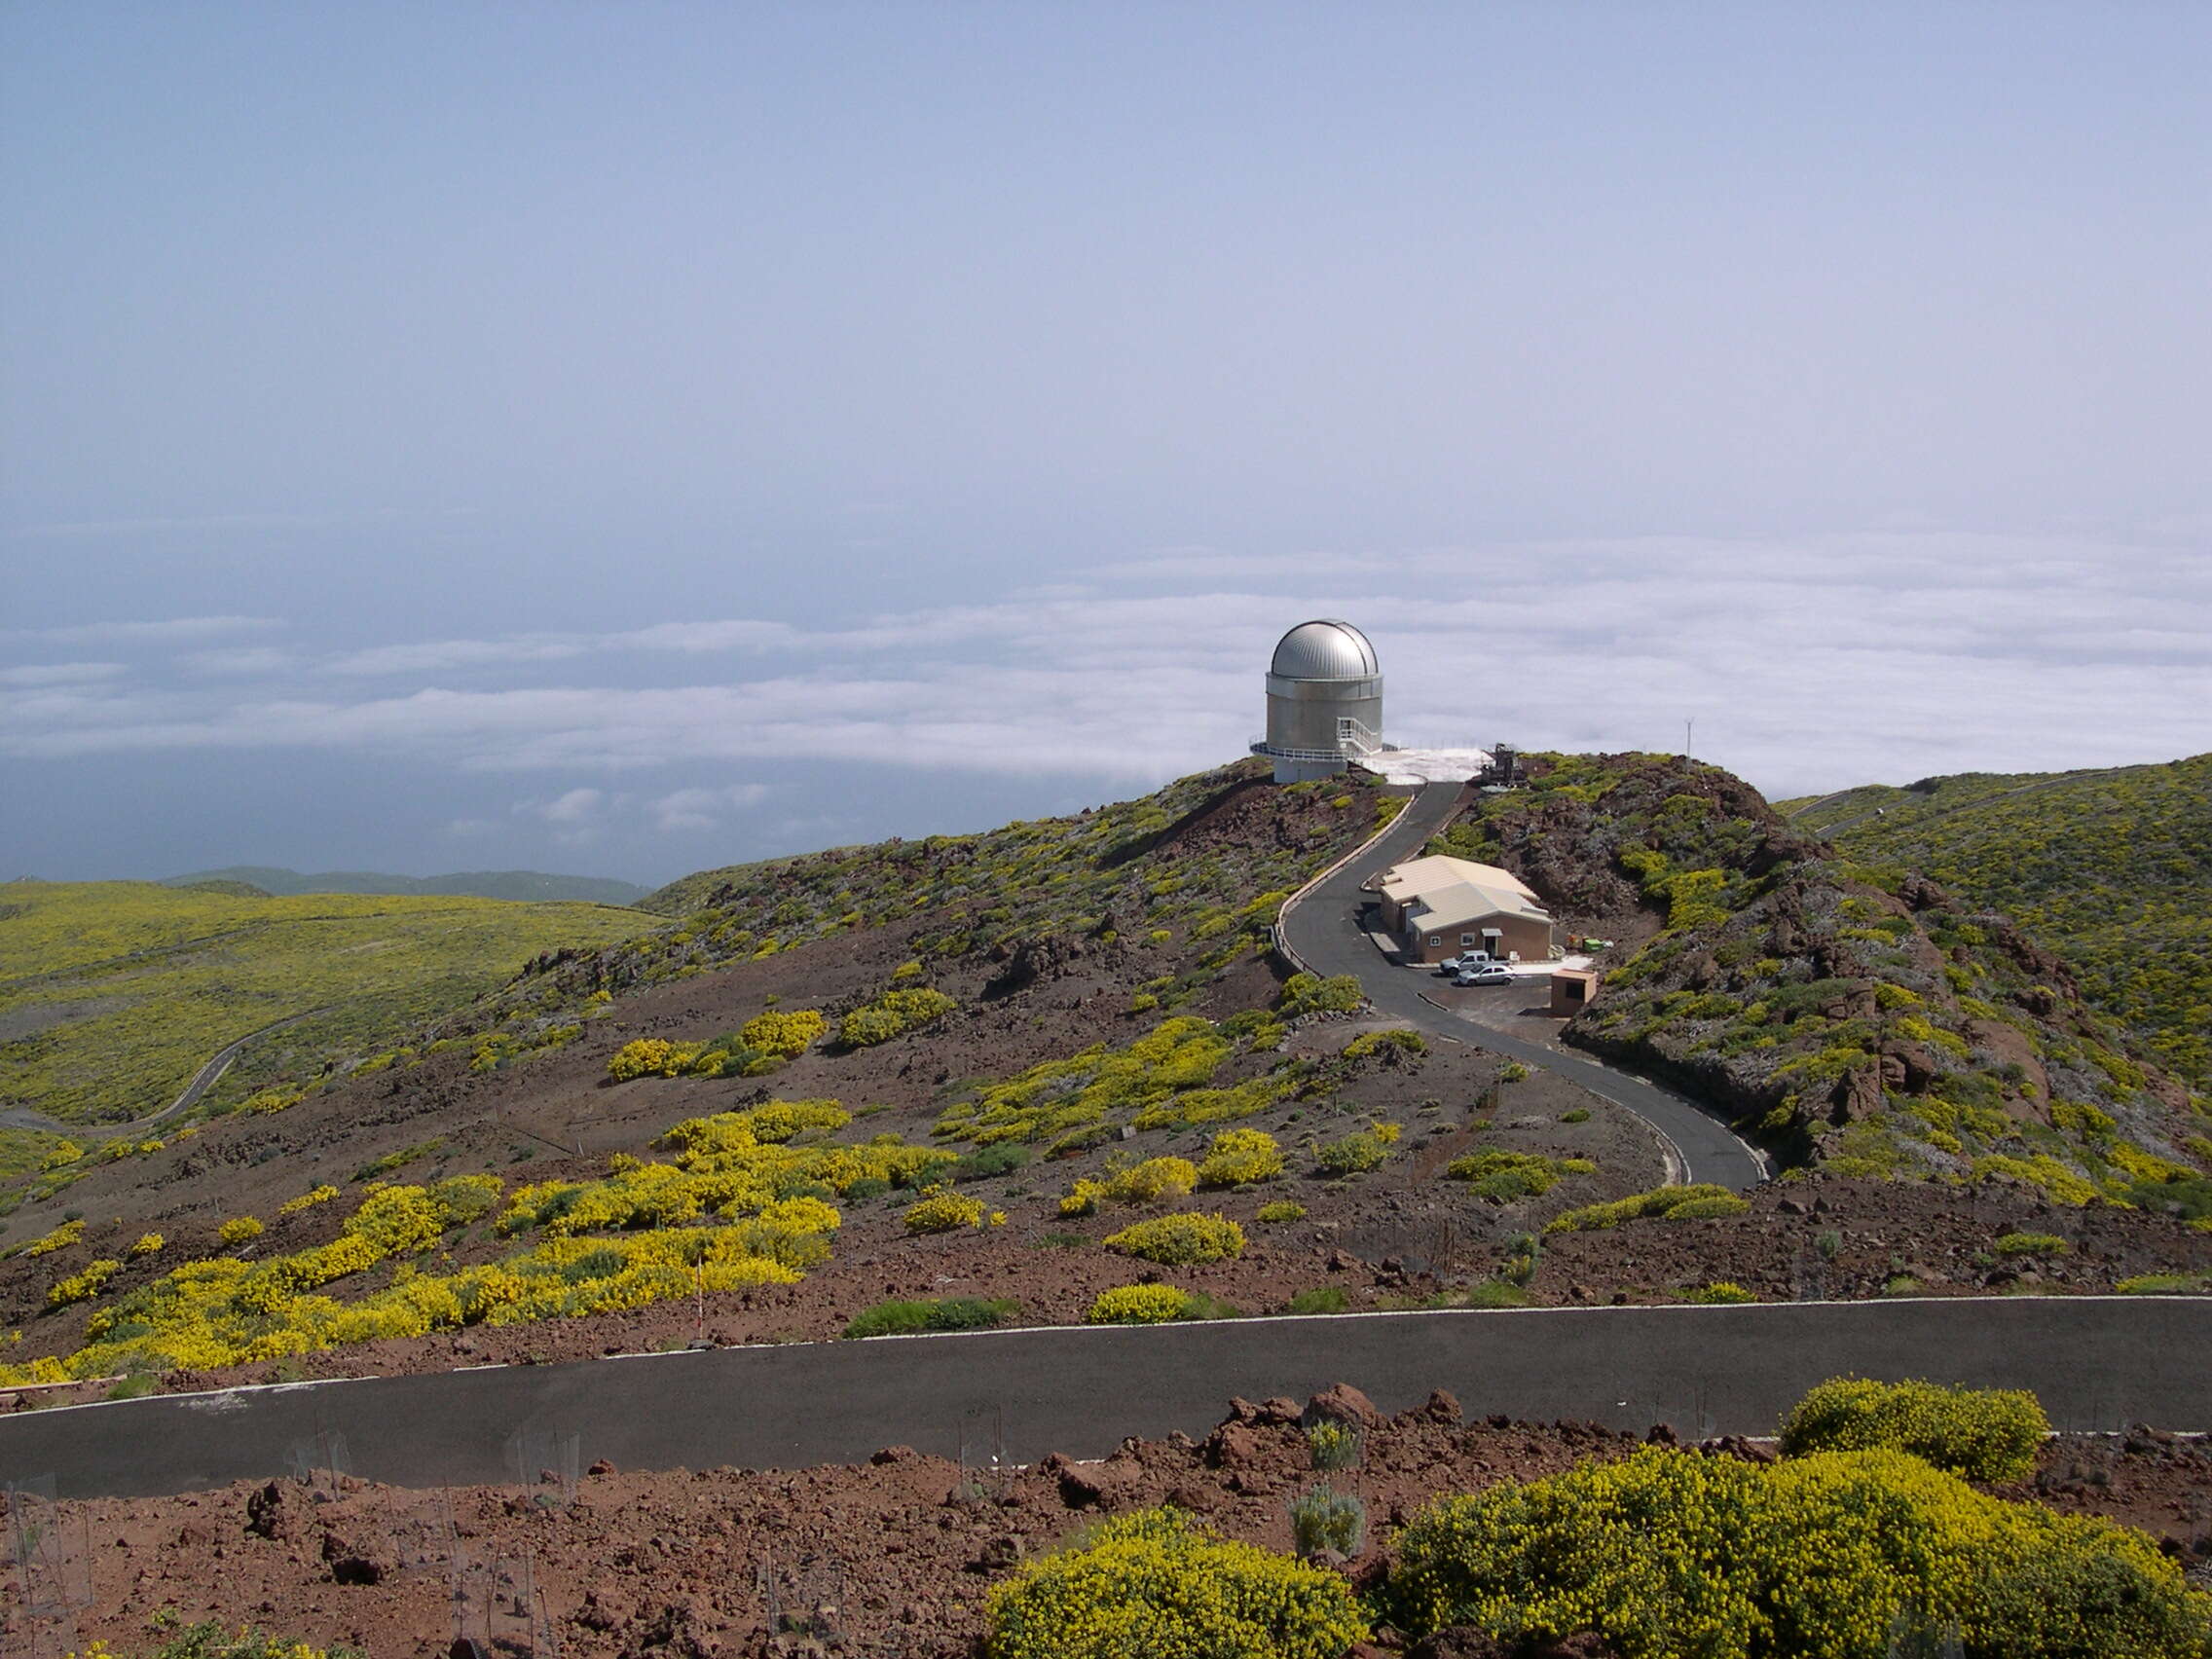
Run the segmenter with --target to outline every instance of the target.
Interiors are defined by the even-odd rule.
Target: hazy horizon
[[[240,864],[410,873],[521,867],[656,883],[700,867],[887,835],[975,829],[1124,796],[1243,753],[1274,635],[1309,614],[1348,615],[1378,643],[1394,740],[1676,751],[1694,718],[1695,751],[1779,796],[1965,770],[2048,771],[2212,751],[2212,13],[2201,7],[1599,5],[1579,6],[562,8],[16,7],[0,30],[0,856],[9,874],[150,877]]]

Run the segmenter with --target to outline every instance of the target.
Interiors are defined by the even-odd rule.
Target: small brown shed
[[[1601,977],[1594,971],[1562,969],[1554,971],[1550,977],[1550,1013],[1554,1017],[1568,1018],[1581,1012],[1595,996]]]

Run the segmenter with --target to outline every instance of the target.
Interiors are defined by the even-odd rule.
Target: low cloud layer
[[[472,774],[528,774],[515,809],[579,846],[605,832],[681,836],[718,829],[760,807],[791,761],[1080,780],[1129,790],[1237,756],[1260,727],[1266,655],[1279,630],[1309,615],[1348,616],[1376,639],[1387,679],[1387,735],[1402,742],[1679,750],[1694,719],[1693,749],[1781,794],[1949,771],[2049,769],[2177,756],[2212,748],[2212,565],[2195,536],[2129,543],[1912,533],[1777,543],[1656,539],[1250,559],[1187,550],[1098,571],[1093,584],[806,628],[768,618],[676,620],[641,629],[406,641],[334,653],[262,619],[211,617],[15,633],[0,644],[0,753],[22,764],[213,750],[400,756]],[[66,649],[94,640],[129,663],[76,661]],[[209,644],[250,630],[252,645]]]

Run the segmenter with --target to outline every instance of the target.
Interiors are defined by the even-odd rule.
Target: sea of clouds
[[[1306,616],[1346,616],[1375,639],[1387,680],[1387,737],[1406,744],[1681,750],[1728,766],[1778,796],[1964,770],[2044,770],[2172,758],[2212,748],[2212,563],[2199,526],[2125,541],[1908,531],[1784,541],[1659,538],[1253,557],[1182,549],[1094,570],[1084,582],[822,624],[763,617],[676,618],[643,628],[396,640],[363,648],[316,649],[313,619],[235,615],[138,619],[0,634],[0,754],[18,764],[185,751],[352,754],[517,777],[514,811],[579,831],[619,805],[641,827],[669,834],[714,828],[759,805],[789,761],[1098,782],[1125,792],[1238,756],[1262,725],[1262,674],[1274,637]]]

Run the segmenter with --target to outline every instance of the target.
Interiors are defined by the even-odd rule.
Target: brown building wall
[[[1548,959],[1554,932],[1549,924],[1506,915],[1494,915],[1436,933],[1426,929],[1409,931],[1401,921],[1398,930],[1411,961],[1432,964],[1468,949],[1489,948],[1501,957],[1517,951],[1524,962],[1541,962]],[[1483,934],[1493,928],[1502,936],[1494,941],[1485,940]]]

